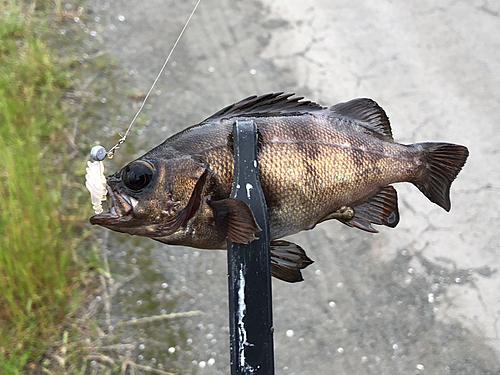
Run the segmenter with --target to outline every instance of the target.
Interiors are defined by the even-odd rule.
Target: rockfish
[[[237,120],[253,120],[258,130],[258,164],[261,184],[267,204],[271,243],[271,266],[273,276],[292,282],[302,280],[300,270],[312,262],[298,245],[278,239],[313,227],[324,220],[336,219],[349,226],[376,233],[372,224],[395,227],[399,221],[396,189],[389,185],[399,182],[411,182],[431,201],[448,211],[451,207],[449,193],[451,184],[465,163],[469,153],[466,147],[447,143],[420,143],[405,145],[394,142],[388,118],[384,110],[372,99],[356,99],[329,107],[324,107],[291,94],[274,93],[260,96],[252,96],[224,108],[200,123],[182,131],[106,178],[109,211],[93,216],[89,221],[115,231],[148,237],[164,243],[206,249],[226,249],[226,239],[240,243],[251,242],[259,231],[251,211],[245,203],[230,197],[233,178],[233,123]]]

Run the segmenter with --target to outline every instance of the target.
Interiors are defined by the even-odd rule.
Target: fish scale
[[[308,139],[301,138],[297,132],[288,133],[283,129],[288,129],[286,119],[278,118],[260,128],[264,145],[259,157],[262,184],[265,191],[269,192],[266,200],[277,202],[269,208],[272,231],[271,238],[279,238],[308,228],[328,214],[338,209],[347,202],[354,202],[369,194],[371,189],[406,180],[415,169],[415,163],[412,156],[412,150],[405,146],[392,143],[388,148],[380,139],[373,139],[371,145],[352,131],[349,133],[326,131],[336,126],[328,122],[328,118],[317,118],[295,124],[302,128],[302,133],[307,133]],[[294,217],[293,228],[286,218]],[[349,125],[345,120],[346,124],[340,127],[350,130]],[[266,138],[272,140],[266,143]],[[276,155],[280,155],[277,161]]]

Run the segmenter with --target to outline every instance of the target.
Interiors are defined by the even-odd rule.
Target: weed
[[[68,313],[75,310],[80,266],[73,261],[73,254],[78,241],[73,240],[77,224],[75,212],[76,201],[63,192],[71,188],[67,180],[72,180],[64,172],[69,159],[63,155],[67,141],[64,130],[66,120],[62,99],[69,86],[70,70],[55,57],[44,40],[50,30],[43,24],[45,17],[37,16],[36,12],[49,12],[51,8],[41,1],[31,8],[12,2],[0,2],[0,238],[0,368],[6,373],[18,373],[28,361],[39,361],[49,342],[58,336],[58,329]]]

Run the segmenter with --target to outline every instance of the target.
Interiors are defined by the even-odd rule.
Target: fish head
[[[100,225],[115,231],[148,237],[164,237],[172,234],[186,226],[187,222],[194,216],[200,205],[201,199],[201,193],[204,187],[207,173],[203,166],[189,158],[157,161],[159,159],[145,156],[133,161],[115,173],[106,178],[106,182],[108,194],[107,203],[110,211],[97,214],[90,218],[91,224]]]

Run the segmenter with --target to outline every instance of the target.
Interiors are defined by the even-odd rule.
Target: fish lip
[[[131,216],[117,216],[116,211],[113,206],[110,211],[101,213],[95,215],[90,218],[90,223],[93,225],[100,225],[106,227],[113,227],[117,225],[123,224],[131,220]]]
[[[106,184],[108,195],[107,203],[110,211],[94,215],[90,219],[90,223],[93,225],[101,225],[107,227],[126,223],[132,219],[133,205],[131,197],[127,194],[122,192],[120,193],[116,192],[107,184]]]

